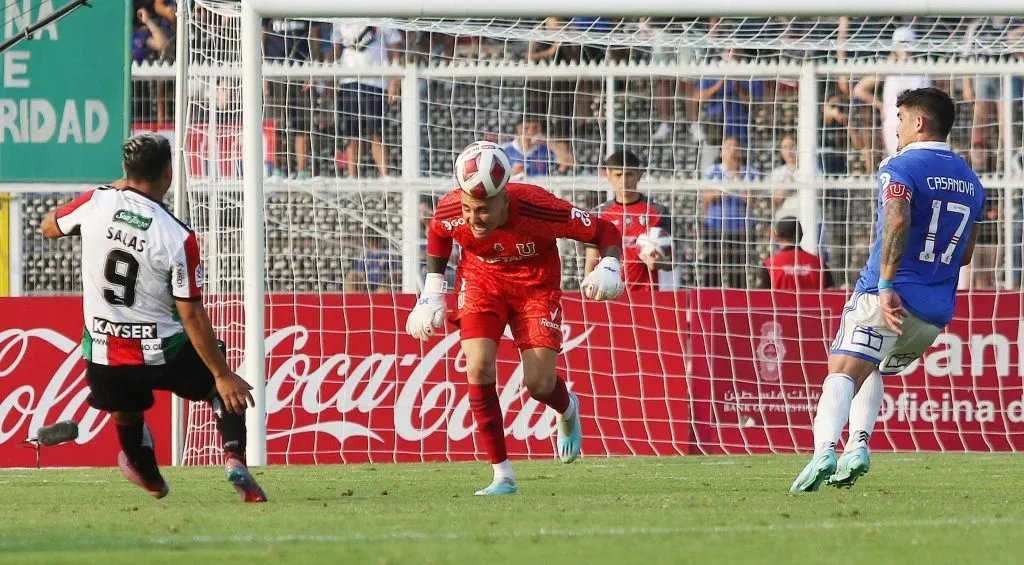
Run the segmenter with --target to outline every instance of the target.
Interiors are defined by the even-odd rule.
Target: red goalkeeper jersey
[[[592,215],[536,185],[521,183],[510,183],[505,187],[510,200],[507,221],[483,239],[477,239],[463,218],[461,206],[461,190],[457,189],[442,199],[436,209],[427,231],[427,255],[439,257],[449,257],[455,240],[459,243],[463,251],[459,269],[459,277],[505,284],[540,286],[555,289],[560,288],[561,268],[556,242],[557,238],[567,238],[594,245],[601,249],[621,245],[621,236],[617,228],[609,222]]]

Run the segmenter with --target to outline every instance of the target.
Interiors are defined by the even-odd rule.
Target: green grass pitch
[[[242,505],[217,468],[165,469],[172,493],[158,502],[120,478],[116,469],[10,470],[0,472],[0,563],[204,564],[209,563],[459,563],[492,565],[498,563],[645,563],[855,563],[859,565],[955,563],[1024,563],[1024,471],[1020,455],[899,454],[874,456],[873,469],[850,491],[827,487],[815,494],[789,495],[787,489],[808,458],[804,456],[768,456],[586,459],[567,466],[553,461],[515,462],[520,494],[494,498],[471,496],[489,481],[490,467],[482,463],[270,467],[256,471],[272,502],[261,505]]]

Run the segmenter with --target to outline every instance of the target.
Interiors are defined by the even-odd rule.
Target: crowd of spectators
[[[175,51],[176,23],[176,4],[169,0],[132,0],[133,16],[130,48],[132,60],[137,63],[159,61],[173,61]]]
[[[679,233],[695,242],[688,256],[696,267],[690,284],[742,288],[759,285],[758,272],[774,241],[795,247],[812,226],[799,226],[796,85],[791,81],[741,76],[680,78],[654,75],[648,79],[616,83],[623,124],[614,145],[632,147],[644,158],[649,176],[698,179],[707,181],[691,212],[670,206],[675,214],[695,216]],[[897,62],[922,55],[921,41],[938,33],[962,39],[962,55],[980,54],[993,38],[1010,41],[1024,37],[1024,18],[848,18],[808,21],[805,28],[789,25],[784,33],[835,39],[827,52],[697,47],[679,40],[680,34],[698,33],[714,36],[771,34],[770,20],[748,18],[739,23],[712,17],[687,30],[658,19],[548,18],[542,23],[551,41],[518,41],[371,26],[363,20],[265,20],[263,26],[264,57],[285,66],[322,62],[358,69],[392,62],[423,65],[469,59],[580,65],[627,61],[660,64],[771,59],[885,57]],[[600,125],[607,111],[603,80],[561,77],[474,84],[460,90],[456,81],[422,81],[424,173],[443,175],[462,137],[482,137],[501,142],[512,160],[515,178],[599,174],[607,145]],[[317,176],[372,178],[399,174],[401,83],[395,76],[361,75],[357,77],[267,80],[264,92],[270,120],[276,133],[266,172],[272,177],[302,179]],[[958,125],[951,140],[981,174],[1004,168],[1003,128],[1012,127],[1015,116],[1003,116],[1001,77],[984,75],[960,77],[896,74],[824,77],[819,86],[821,105],[816,170],[827,177],[872,174],[880,159],[894,152],[895,97],[904,90],[934,84],[951,91],[960,102]],[[870,234],[872,199],[854,200],[848,192],[825,188],[822,226],[816,226],[823,259],[829,237],[833,247],[858,248]],[[131,50],[136,61],[170,60],[174,54],[174,4],[167,0],[134,0],[136,11]],[[345,280],[346,288],[381,289],[394,285],[400,264],[386,238],[373,236]],[[999,198],[993,199],[970,284],[982,288],[999,284],[994,274],[1002,262]],[[600,41],[601,35],[626,30],[644,39],[630,48]],[[848,270],[860,260],[854,251],[844,250],[831,258]],[[557,41],[565,32],[582,33],[594,42]],[[769,192],[735,187],[746,181],[765,181]],[[837,285],[853,282],[837,270]],[[1016,100],[1021,97],[1019,81],[1014,82]],[[421,203],[425,215],[433,202]]]

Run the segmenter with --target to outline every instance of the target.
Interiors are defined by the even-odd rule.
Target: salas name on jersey
[[[158,202],[129,188],[118,190],[111,187],[102,187],[84,194],[58,210],[56,216],[58,226],[65,235],[80,234],[83,240],[82,280],[85,327],[83,334],[83,356],[91,362],[108,365],[159,365],[170,359],[188,339],[177,316],[175,300],[200,299],[203,273],[195,234],[179,221]]]
[[[140,253],[144,252],[145,248],[145,239],[139,235],[128,233],[124,230],[113,227],[107,227],[107,239],[120,243],[135,250]]]
[[[922,320],[940,327],[944,326],[952,319],[960,267],[975,224],[981,221],[985,198],[983,186],[977,176],[962,158],[952,151],[947,143],[935,142],[915,142],[881,163],[878,176],[880,192],[879,196],[877,230],[869,259],[855,290],[859,292],[876,293],[880,269],[882,231],[884,227],[884,204],[891,199],[902,199],[909,202],[911,219],[907,247],[893,283],[907,309]]]

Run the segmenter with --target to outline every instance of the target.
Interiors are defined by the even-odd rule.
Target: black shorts
[[[152,407],[154,403],[153,390],[169,391],[180,397],[194,401],[211,400],[216,392],[214,377],[190,342],[186,342],[178,353],[170,362],[163,365],[135,366],[108,366],[87,362],[87,379],[90,389],[88,403],[97,410],[127,412],[142,412]]]
[[[383,120],[388,108],[382,88],[359,83],[347,83],[339,86],[338,134],[343,138],[350,139],[370,140],[373,136],[381,136],[383,129]]]

